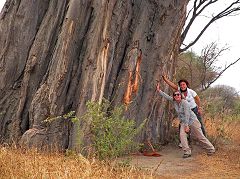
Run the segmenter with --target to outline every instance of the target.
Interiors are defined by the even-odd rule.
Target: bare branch
[[[218,75],[214,78],[215,79],[211,81],[207,83],[207,84],[204,89],[201,90],[203,91],[210,87],[210,85],[214,83],[225,71],[233,65],[237,63],[240,59],[239,57],[238,59],[231,63],[218,73]]]
[[[218,66],[218,62],[219,58],[222,54],[224,52],[230,48],[226,46],[225,46],[219,49],[216,42],[212,42],[212,43],[206,46],[202,51],[202,52],[201,56],[198,56],[191,52],[187,52],[182,54],[178,60],[177,69],[177,78],[185,78],[191,81],[191,87],[196,90],[203,91],[207,89],[228,69],[239,61],[240,61],[240,58],[231,63],[223,68]]]
[[[206,88],[206,83],[207,85],[210,80],[211,82],[213,78],[214,80],[219,72],[215,65],[218,60],[218,57],[226,50],[228,50],[228,47],[224,47],[219,50],[216,43],[214,42],[209,45],[208,45],[202,50],[202,54],[200,58],[202,62],[202,66],[203,70],[202,69],[200,77],[201,81],[201,88],[204,89]]]
[[[197,6],[197,0],[195,0],[194,3],[192,10],[191,8],[192,13],[192,17],[190,17],[190,19],[182,34],[181,35],[181,41],[183,42],[190,28],[195,20],[205,8],[211,4],[213,3],[209,2],[198,11],[200,12],[197,12],[200,7],[206,2],[206,0],[202,1],[201,0]],[[190,10],[188,13],[187,20],[190,14]]]
[[[184,52],[185,51],[196,43],[200,38],[206,30],[212,23],[221,18],[231,15],[235,12],[240,11],[240,0],[237,0],[233,2],[223,10],[219,13],[211,18],[209,22],[204,26],[195,39],[183,48],[180,48],[180,52]],[[194,3],[192,11],[192,16],[191,16],[189,21],[182,33],[181,38],[182,45],[189,31],[193,24],[193,23],[207,7],[209,7],[218,1],[219,0],[209,0],[211,1],[206,0],[202,0],[198,1],[199,0],[194,0]]]

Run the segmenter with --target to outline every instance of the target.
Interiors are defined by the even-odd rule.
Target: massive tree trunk
[[[43,147],[55,146],[63,149],[76,147],[79,129],[76,125],[65,119],[54,120],[51,124],[46,124],[44,120],[52,116],[59,116],[75,110],[78,117],[82,116],[86,110],[86,104],[88,100],[100,101],[105,98],[111,101],[113,105],[126,104],[126,116],[135,119],[138,125],[147,118],[147,124],[144,133],[137,138],[142,141],[151,140],[155,143],[163,143],[168,141],[170,117],[167,112],[168,105],[166,101],[157,96],[155,89],[156,80],[160,80],[162,72],[173,74],[175,57],[178,53],[181,31],[185,21],[185,13],[188,0],[100,0],[38,0],[34,1],[14,0],[7,0],[0,16],[0,115],[0,134],[1,142],[20,142],[28,146]],[[87,125],[81,125],[81,139],[86,146],[89,142]]]

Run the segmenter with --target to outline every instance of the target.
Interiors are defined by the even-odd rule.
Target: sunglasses
[[[173,96],[180,96],[182,94],[178,93],[174,93],[176,94],[173,94]]]

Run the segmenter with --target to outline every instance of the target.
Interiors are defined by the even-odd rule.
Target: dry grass
[[[186,176],[182,177],[178,177],[181,178],[212,178],[231,179],[236,179],[240,177],[240,168],[239,161],[237,165],[227,158],[228,154],[221,152],[219,154],[218,152],[215,156],[209,157],[205,155],[201,155],[197,156],[197,160],[199,165],[198,170],[191,173]]]
[[[222,120],[218,120],[214,119],[215,120],[208,120],[206,127],[207,127],[208,135],[213,139],[215,139],[215,145],[217,145],[217,151],[215,155],[211,157],[204,155],[198,155],[199,166],[202,166],[201,172],[199,172],[197,176],[201,176],[203,178],[207,177],[208,179],[212,176],[219,178],[240,178],[240,136],[239,130],[240,128],[240,120],[231,121],[227,121],[223,122]]]
[[[1,147],[0,148],[0,179],[21,178],[27,179],[30,178],[59,178],[63,179],[80,178],[144,178],[160,178],[145,170],[144,171],[133,167],[125,167],[129,165],[127,164],[121,167],[111,160],[111,164],[93,159],[89,160],[79,155],[74,155],[66,156],[62,153],[53,153],[39,152],[35,150],[25,150],[12,147]],[[208,120],[206,124],[208,133],[215,142],[215,146],[217,143],[217,151],[215,155],[210,157],[203,155],[198,155],[196,160],[200,169],[183,178],[240,178],[240,135],[239,131],[240,127],[240,121],[236,121],[221,123],[221,121],[213,120],[215,122]],[[227,142],[221,138],[222,133],[224,134]],[[219,128],[223,128],[223,132],[219,132]]]
[[[217,149],[216,154],[210,157],[206,155],[198,155],[196,158],[199,167],[197,173],[196,171],[187,176],[182,177],[185,178],[222,178],[231,179],[240,178],[240,131],[239,133],[240,125],[240,120],[222,122],[222,120],[212,119],[208,119],[205,124],[206,124],[207,132],[210,138],[214,142]]]
[[[235,120],[231,121],[231,120],[224,121],[219,118],[214,118],[216,119],[207,119],[205,120],[205,124],[207,131],[208,136],[210,136],[210,139],[215,145],[220,146],[221,146],[223,141],[231,141],[231,142],[240,144],[240,135],[239,131],[240,127],[240,122],[239,120]]]
[[[35,150],[31,150],[25,151],[19,149],[2,147],[0,149],[0,179],[17,178],[22,178],[26,179],[31,178],[62,178],[60,179],[69,178],[67,179],[76,178],[154,178],[150,173],[145,171],[143,172],[138,169],[131,167],[122,167],[110,165],[106,163],[98,161],[94,159],[88,160],[81,156],[73,156],[67,157],[60,153],[40,153]]]
[[[205,155],[199,155],[197,156],[197,160],[199,164],[199,168],[198,172],[195,172],[190,175],[189,178],[222,178],[231,179],[240,178],[240,154],[239,156],[240,150],[240,146],[234,145],[230,145],[232,146],[225,146],[220,150],[218,150],[216,154],[213,156],[209,157]],[[184,177],[187,178],[189,177]]]

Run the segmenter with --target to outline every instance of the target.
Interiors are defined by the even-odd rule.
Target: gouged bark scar
[[[141,49],[140,51],[137,44],[137,47],[133,47],[128,54],[128,64],[129,62],[128,69],[128,77],[127,88],[124,95],[123,100],[124,104],[127,106],[131,103],[132,97],[132,95],[137,93],[139,85],[140,75],[140,66],[142,58],[142,54]]]
[[[109,47],[109,42],[107,39],[107,42],[102,51],[101,60],[102,70],[103,70],[101,78],[102,78],[101,88],[100,90],[100,94],[99,101],[102,101],[103,96],[104,92],[104,89],[106,81],[107,65],[107,58]]]
[[[100,61],[101,70],[100,68],[99,70],[99,74],[97,74],[97,79],[93,85],[93,91],[92,100],[96,100],[97,94],[98,93],[99,95],[99,99],[98,100],[100,104],[101,102],[104,94],[104,90],[106,83],[107,65],[108,59],[107,59],[109,48],[110,43],[108,38],[107,37],[107,31],[109,23],[109,19],[110,12],[109,7],[107,2],[104,11],[107,13],[104,13],[104,24],[102,32],[102,34],[104,46],[100,52],[100,56],[98,56],[98,61]],[[99,83],[101,85],[100,89],[100,93],[99,93],[97,87]]]

